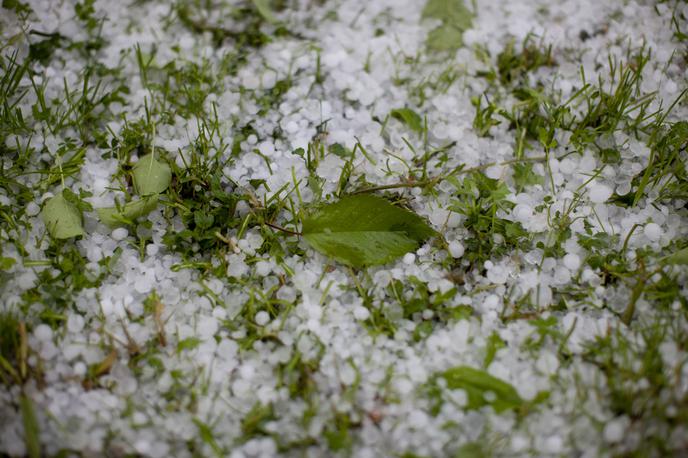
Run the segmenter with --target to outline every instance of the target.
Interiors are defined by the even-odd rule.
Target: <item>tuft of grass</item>
[[[557,64],[552,54],[552,45],[545,45],[542,41],[538,44],[533,43],[533,36],[529,34],[523,41],[518,50],[513,40],[509,42],[502,52],[497,55],[497,69],[496,73],[488,73],[488,79],[497,79],[504,86],[512,85],[517,86],[527,85],[526,78],[528,74],[537,70],[542,67],[555,67]]]
[[[517,222],[506,220],[498,215],[512,209],[515,205],[505,198],[511,193],[505,183],[498,180],[489,178],[479,170],[466,175],[462,180],[453,178],[449,180],[455,187],[456,199],[452,202],[451,209],[456,212],[465,216],[464,227],[470,231],[469,236],[463,241],[467,251],[465,257],[471,264],[481,266],[486,261],[494,257],[500,257],[517,250],[525,250],[531,245],[527,231]]]
[[[636,338],[627,335],[619,329],[613,330],[605,336],[599,337],[587,348],[584,359],[598,367],[605,376],[606,387],[602,392],[591,393],[591,395],[608,400],[610,406],[615,415],[627,417],[631,422],[628,428],[629,433],[640,436],[635,445],[634,456],[670,456],[680,453],[665,434],[679,425],[688,423],[688,398],[681,392],[675,381],[686,361],[675,360],[673,364],[665,362],[663,345],[669,341],[680,347],[687,345],[685,332],[679,329],[680,325],[673,317],[659,318],[643,323],[636,328]],[[614,452],[624,454],[625,450],[623,444]]]

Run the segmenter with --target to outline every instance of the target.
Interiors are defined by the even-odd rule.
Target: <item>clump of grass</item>
[[[628,51],[624,61],[610,57],[608,61],[609,76],[590,83],[582,72],[580,86],[567,100],[560,102],[557,95],[549,93],[540,85],[527,85],[527,75],[544,66],[557,65],[551,46],[535,45],[527,39],[518,53],[512,43],[497,56],[497,68],[482,75],[494,85],[484,95],[472,98],[475,109],[474,127],[480,136],[489,136],[492,128],[506,120],[509,130],[514,132],[515,157],[523,158],[527,150],[542,147],[546,152],[558,146],[556,137],[563,132],[570,133],[570,151],[582,153],[590,147],[605,164],[616,164],[622,161],[618,148],[609,146],[607,140],[620,131],[648,145],[651,152],[649,165],[632,180],[633,192],[627,196],[615,196],[613,201],[621,205],[637,205],[640,199],[651,189],[658,188],[658,200],[683,199],[688,195],[688,181],[685,170],[685,153],[688,142],[688,124],[682,121],[672,123],[668,118],[674,107],[682,101],[688,91],[684,91],[665,109],[653,109],[656,93],[642,93],[641,88],[643,70],[650,60],[650,51],[644,47]],[[538,183],[532,175],[532,167],[520,164],[517,176],[521,180],[520,187]],[[503,97],[511,97],[515,102],[510,110],[500,107]]]
[[[464,240],[466,251],[465,257],[471,264],[481,266],[484,262],[493,257],[501,257],[515,250],[526,249],[530,244],[527,231],[519,223],[502,218],[500,215],[511,210],[515,205],[506,198],[511,192],[504,182],[490,178],[480,171],[475,171],[461,179],[450,179],[456,189],[456,197],[450,209],[465,216],[464,227],[470,231],[470,235]]]
[[[635,444],[628,444],[637,456],[670,456],[679,452],[674,441],[670,441],[670,432],[688,423],[688,399],[680,390],[676,383],[676,378],[685,362],[675,361],[675,365],[667,364],[663,356],[663,345],[671,340],[680,346],[686,345],[686,336],[674,319],[658,318],[652,321],[640,324],[636,329],[637,338],[631,338],[618,330],[614,330],[605,336],[599,337],[588,348],[583,358],[598,367],[605,376],[606,386],[604,391],[590,394],[606,401],[615,415],[624,416],[631,421],[627,432],[637,437]],[[628,452],[622,443],[615,452],[623,454]]]
[[[673,123],[658,122],[650,141],[651,151],[650,159],[647,167],[633,179],[633,184],[636,190],[633,196],[633,205],[637,203],[647,190],[659,188],[657,200],[688,199],[688,175],[686,167],[686,153],[688,149],[688,122],[684,121]]]
[[[526,83],[525,79],[528,73],[533,72],[542,67],[555,67],[557,64],[552,54],[552,46],[541,43],[537,44],[533,43],[533,35],[528,35],[523,41],[518,51],[513,41],[509,42],[502,52],[497,55],[497,72],[488,75],[491,79],[498,78],[500,84],[505,86],[512,85],[522,85]]]

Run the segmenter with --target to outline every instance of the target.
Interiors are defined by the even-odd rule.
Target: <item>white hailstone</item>
[[[271,263],[267,261],[260,261],[255,264],[255,271],[258,276],[264,277],[268,275],[272,269]]]
[[[212,337],[217,331],[219,327],[217,320],[211,316],[204,316],[199,318],[196,331],[201,339],[207,339]]]
[[[40,214],[40,207],[36,203],[32,201],[27,204],[25,212],[26,212],[27,216],[33,216],[38,215],[39,212]]]
[[[128,235],[128,230],[125,228],[117,228],[112,231],[111,235],[114,240],[120,241],[125,239]]]
[[[411,412],[408,418],[410,424],[416,428],[421,429],[427,426],[428,421],[428,417],[423,411],[419,410],[415,410]]]
[[[644,233],[647,238],[651,241],[655,242],[659,240],[663,232],[661,227],[655,223],[648,223],[644,229]]]
[[[548,272],[553,270],[556,266],[556,261],[554,258],[548,257],[546,258],[545,258],[542,264],[542,271]]]
[[[581,262],[580,258],[577,254],[572,253],[566,254],[563,259],[564,265],[566,267],[571,271],[575,271],[579,269]]]
[[[53,334],[52,330],[49,326],[44,324],[39,324],[34,330],[34,335],[39,341],[46,342],[51,340]]]
[[[545,451],[551,454],[558,454],[562,451],[563,447],[563,439],[558,435],[554,435],[547,438],[544,443],[543,447]]]
[[[411,392],[414,387],[412,382],[406,378],[398,377],[394,383],[395,387],[401,395],[405,395]]]
[[[533,214],[533,210],[530,205],[524,204],[517,204],[513,209],[512,213],[515,219],[520,222],[526,222],[532,218]]]
[[[78,376],[82,376],[86,374],[87,370],[87,367],[85,363],[81,361],[79,361],[74,364],[73,371],[74,375]]]
[[[146,246],[146,251],[147,255],[152,257],[153,256],[157,254],[159,250],[159,245],[153,244],[155,243],[151,243]]]
[[[265,311],[260,311],[255,315],[254,319],[256,323],[260,326],[264,326],[270,322],[270,318],[269,314]]]
[[[462,257],[465,251],[464,246],[458,241],[454,241],[450,242],[448,247],[450,255],[454,258],[458,258]]]
[[[559,284],[565,284],[569,282],[571,278],[571,274],[569,269],[563,266],[560,266],[555,269],[554,276],[555,281]]]
[[[614,443],[619,442],[623,439],[626,427],[626,422],[624,417],[616,419],[614,419],[608,422],[605,426],[603,433],[605,440],[610,443]]]
[[[543,351],[536,362],[535,367],[541,372],[548,375],[555,373],[559,366],[559,360],[557,356],[553,353],[549,351]]]
[[[408,253],[406,253],[403,258],[403,263],[407,265],[410,265],[414,263],[416,258],[415,254],[410,252]]]
[[[589,198],[591,202],[596,203],[603,203],[607,201],[611,197],[612,193],[611,188],[602,184],[596,183],[589,186]]]
[[[446,223],[449,216],[450,212],[441,208],[435,208],[429,216],[431,223],[437,226],[442,226]]]
[[[362,321],[368,319],[370,316],[370,312],[366,307],[362,306],[359,305],[354,308],[353,314],[355,319]]]
[[[256,373],[256,369],[253,365],[249,363],[244,363],[239,369],[239,374],[243,379],[248,380],[252,380],[254,377]]]
[[[244,263],[243,258],[237,255],[230,255],[228,258],[228,262],[227,275],[230,277],[239,278],[246,274],[249,270],[248,266]]]
[[[232,385],[232,389],[236,397],[243,397],[248,395],[252,391],[252,386],[250,382],[240,378],[235,381]]]
[[[499,305],[500,301],[499,296],[495,295],[496,294],[492,294],[488,296],[487,296],[483,302],[483,308],[487,310],[491,310],[499,308]]]
[[[506,282],[508,278],[509,272],[507,269],[501,266],[494,266],[494,265],[487,269],[487,275],[488,280],[492,283],[498,284],[502,284]]]
[[[256,250],[262,246],[264,240],[260,233],[252,233],[254,232],[247,234],[246,239],[250,248],[254,250]]]
[[[70,333],[78,333],[83,329],[84,325],[84,318],[80,315],[73,314],[69,316],[67,323],[67,327]]]
[[[31,288],[34,286],[36,278],[37,278],[35,273],[31,271],[28,271],[17,277],[17,284],[22,290],[26,290]]]

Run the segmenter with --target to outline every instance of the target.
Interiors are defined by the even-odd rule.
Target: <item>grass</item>
[[[670,318],[666,317],[642,324],[637,329],[644,343],[638,344],[619,331],[613,331],[609,335],[598,338],[589,348],[584,358],[601,369],[606,378],[605,392],[592,394],[610,400],[612,410],[619,416],[623,415],[631,421],[629,430],[638,436],[632,453],[636,456],[645,456],[657,454],[670,455],[678,451],[665,437],[663,431],[669,426],[685,423],[686,399],[678,390],[674,382],[676,371],[680,371],[685,362],[679,360],[668,366],[663,357],[663,342],[672,341],[679,345],[685,345],[686,334],[672,323]],[[621,447],[616,453],[629,453]]]
[[[461,180],[451,180],[454,186],[456,198],[452,203],[451,210],[465,216],[464,227],[470,231],[470,236],[466,237],[463,242],[466,248],[466,259],[473,265],[481,266],[487,260],[501,257],[516,250],[526,250],[529,245],[528,234],[520,223],[507,220],[498,216],[504,212],[508,212],[514,207],[513,203],[506,199],[510,192],[505,183],[487,177],[481,172],[476,171],[466,176]]]
[[[675,383],[685,360],[669,366],[665,361],[667,341],[684,350],[688,344],[680,322],[688,309],[681,271],[659,260],[687,245],[679,239],[663,249],[632,249],[631,239],[643,229],[639,223],[630,234],[615,233],[596,213],[584,217],[579,210],[587,206],[585,183],[562,205],[549,161],[592,152],[601,164],[587,180],[597,179],[607,167],[623,167],[631,161],[624,146],[610,142],[618,133],[650,149],[648,161],[633,178],[630,194],[612,196],[611,203],[628,212],[687,200],[686,156],[688,123],[671,115],[686,104],[685,92],[662,106],[655,93],[642,93],[642,74],[653,58],[649,48],[629,49],[624,58],[607,60],[608,74],[590,82],[582,71],[576,88],[566,100],[546,83],[567,55],[530,35],[521,43],[510,42],[495,56],[476,48],[490,68],[473,76],[451,59],[422,72],[429,56],[395,54],[395,90],[406,90],[408,103],[374,119],[384,140],[399,123],[410,160],[390,149],[377,156],[359,141],[351,148],[328,141],[329,120],[321,120],[308,146],[291,153],[302,158],[308,175],[300,180],[294,170],[279,170],[277,161],[248,144],[248,138],[285,142],[288,136],[278,128],[266,135],[259,122],[277,109],[291,90],[301,90],[300,71],[281,71],[271,90],[235,87],[242,103],[256,103],[255,117],[225,117],[212,97],[227,90],[253,54],[281,36],[300,41],[299,32],[271,24],[250,1],[232,12],[232,26],[209,22],[205,2],[179,1],[171,8],[168,27],[178,21],[191,33],[225,52],[220,59],[179,57],[162,64],[156,47],[135,46],[121,57],[134,61],[146,95],[137,113],[117,108],[132,98],[120,67],[105,68],[93,57],[105,45],[93,0],[76,3],[74,15],[87,33],[84,42],[32,29],[23,33],[32,41],[25,61],[15,53],[0,57],[0,188],[8,198],[0,203],[0,287],[7,287],[21,269],[33,269],[36,283],[23,291],[16,307],[0,313],[0,382],[7,387],[44,380],[37,352],[27,345],[27,332],[43,322],[59,332],[75,309],[75,299],[115,275],[123,247],[93,265],[79,241],[53,241],[31,230],[36,217],[27,211],[45,193],[67,188],[68,200],[89,216],[91,194],[77,184],[90,151],[118,162],[109,192],[128,202],[134,197],[131,174],[136,159],[153,151],[172,168],[172,182],[160,198],[162,218],[129,225],[130,243],[143,261],[156,224],[164,227],[163,245],[179,258],[172,270],[192,269],[196,295],[206,297],[213,308],[234,311],[221,321],[217,339],[232,336],[243,359],[257,348],[278,349],[300,298],[284,300],[280,289],[292,286],[293,261],[308,254],[298,237],[306,190],[313,192],[313,202],[359,193],[385,193],[398,203],[417,198],[403,191],[419,187],[423,201],[437,203],[441,193],[451,197],[440,204],[460,216],[465,255],[457,260],[446,255],[446,240],[437,240],[418,264],[424,268],[442,269],[453,284],[446,292],[434,291],[423,277],[409,274],[380,288],[373,270],[337,270],[337,265],[324,265],[316,288],[326,285],[321,301],[324,308],[339,278],[332,271],[345,276],[346,291],[371,312],[361,324],[376,342],[392,341],[409,328],[408,348],[423,349],[434,333],[462,320],[488,327],[475,305],[491,292],[503,296],[504,308],[496,319],[502,328],[524,324],[527,335],[517,349],[494,330],[486,339],[480,366],[487,370],[504,352],[517,351],[536,359],[544,348],[556,348],[562,367],[575,369],[580,359],[566,344],[575,329],[561,329],[561,314],[588,309],[617,316],[618,324],[586,348],[581,358],[604,374],[604,385],[594,393],[586,383],[579,388],[617,416],[626,415],[641,439],[635,454],[675,453],[661,432],[685,423],[686,400]],[[197,416],[198,403],[211,389],[202,368],[168,370],[169,360],[192,359],[203,341],[166,328],[166,318],[175,313],[174,304],[164,304],[161,290],[144,299],[142,316],[128,316],[123,338],[112,338],[104,316],[97,345],[103,358],[89,364],[83,387],[113,389],[110,370],[125,361],[136,378],[171,377],[172,383],[161,399],[160,418],[167,412],[192,412],[197,435],[186,444],[190,453],[224,455],[231,447],[213,419]],[[364,411],[359,402],[366,376],[353,358],[346,360],[357,375],[352,384],[327,389],[351,405],[351,410],[323,404],[323,371],[329,347],[304,330],[291,345],[291,358],[274,366],[277,389],[285,389],[289,400],[303,404],[299,434],[280,438],[269,426],[286,418],[279,403],[254,403],[241,417],[236,447],[260,437],[273,437],[281,453],[306,453],[312,446],[343,456],[354,452],[367,421],[382,422],[384,413]],[[470,168],[453,162],[461,144],[432,144],[432,97],[463,91],[466,78],[483,77],[487,90],[473,96],[473,133],[489,142],[506,133],[512,141],[514,157]],[[554,288],[554,301],[541,308],[531,293],[486,282],[485,262],[536,252],[541,259],[530,267],[541,273],[546,259],[562,259],[572,238],[584,251],[583,264],[568,285]],[[547,216],[547,230],[534,234],[512,219],[513,193],[543,194],[534,211]],[[271,174],[291,176],[281,188],[271,189],[271,180],[253,179],[240,186],[227,171],[247,155],[255,155]],[[81,59],[83,66],[74,84],[63,83],[56,96],[36,70],[61,59]],[[155,146],[156,132],[180,124],[195,125],[198,134],[176,152]],[[502,436],[489,430],[470,443],[448,447],[459,456],[480,456],[501,449]],[[263,237],[262,245],[241,259],[250,268],[246,275],[228,278],[232,258],[249,235]],[[309,94],[323,94],[328,80],[317,46],[307,43],[315,63]],[[39,453],[34,407],[21,395],[22,412],[30,433],[28,454]],[[344,161],[334,191],[317,170],[330,154]],[[377,388],[376,399],[383,406],[400,402],[390,387],[396,376],[393,366]],[[58,141],[49,147],[29,140],[37,122]],[[386,173],[384,184],[368,183],[360,164],[377,166]],[[612,300],[582,280],[582,270],[590,268]],[[265,277],[254,273],[254,265],[269,258],[277,267]],[[520,421],[549,402],[543,397],[517,413]],[[208,284],[218,278],[235,296],[218,295]],[[508,171],[501,179],[488,178],[485,168],[501,165]],[[322,434],[307,433],[317,416],[327,420]],[[258,325],[254,316],[264,310],[276,327]],[[14,0],[2,3],[25,15],[29,7]],[[677,17],[671,22],[677,40],[686,40]],[[147,341],[137,341],[136,328],[152,328]],[[300,338],[314,340],[314,351],[301,351]],[[385,158],[403,162],[403,173],[383,163]],[[553,389],[566,381],[558,374],[552,376]],[[124,124],[117,133],[109,129],[112,121]],[[618,448],[610,452],[623,456],[634,451]],[[29,111],[21,104],[32,99]]]

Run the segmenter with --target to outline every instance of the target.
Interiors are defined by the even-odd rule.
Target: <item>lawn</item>
[[[664,457],[688,455],[688,2],[678,0],[129,0],[0,0],[0,455],[12,457],[398,457]]]

